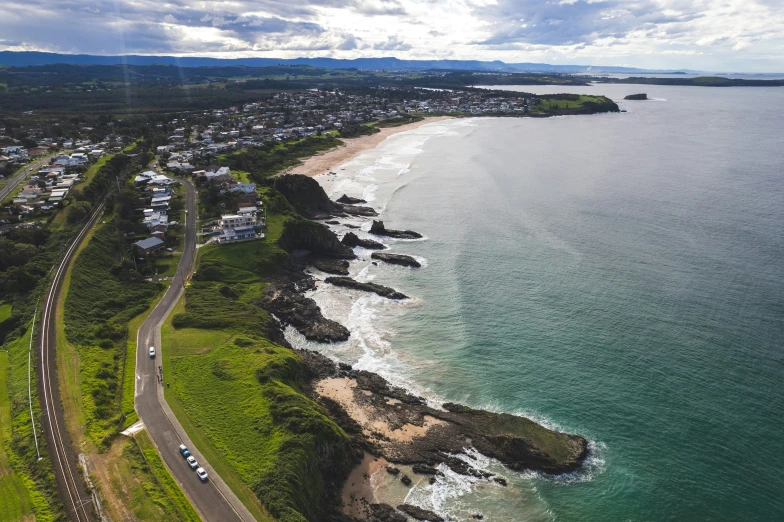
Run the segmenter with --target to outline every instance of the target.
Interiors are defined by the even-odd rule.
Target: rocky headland
[[[441,480],[446,469],[502,487],[506,486],[506,479],[478,468],[470,454],[475,451],[497,460],[511,470],[534,470],[554,474],[568,473],[578,468],[588,455],[588,442],[582,437],[552,430],[524,417],[490,412],[452,403],[436,407],[404,389],[393,386],[379,375],[337,363],[317,352],[293,349],[298,353],[303,370],[296,374],[303,392],[321,405],[329,416],[349,436],[354,469],[346,475],[343,493],[331,489],[335,499],[342,496],[344,513],[336,512],[329,520],[344,522],[404,522],[407,516],[418,520],[435,521],[444,519],[439,515],[408,503],[395,507],[376,503],[368,487],[355,495],[354,485],[366,481],[372,472],[385,466],[405,485],[412,485],[412,477],[425,476],[431,484]],[[385,247],[379,242],[361,239],[349,231],[341,241],[327,226],[303,219],[290,219],[286,223],[278,244],[290,254],[288,263],[274,276],[268,278],[259,304],[278,320],[279,333],[272,337],[288,346],[282,334],[283,328],[290,325],[311,341],[326,343],[347,341],[351,334],[345,326],[324,317],[318,305],[305,294],[316,288],[317,280],[303,270],[309,266],[341,277],[326,277],[325,283],[361,291],[373,292],[389,299],[406,299],[403,293],[377,283],[364,283],[348,277],[349,260],[356,258],[352,247]],[[280,191],[294,193],[292,204],[298,212],[321,217],[339,215],[341,203],[332,202],[314,180],[305,177],[283,176],[276,179],[297,178],[280,181]],[[387,230],[382,221],[374,221],[370,233],[407,240],[421,238],[421,234],[408,230]],[[385,252],[373,252],[371,258],[408,267],[421,267],[420,263],[410,256]],[[317,190],[299,177],[317,184]],[[394,466],[405,467],[403,473]]]
[[[286,199],[299,214],[308,219],[327,220],[336,217],[343,217],[348,215],[369,217],[376,216],[377,212],[372,208],[332,201],[316,180],[310,177],[299,174],[289,174],[272,178],[271,183],[274,188],[283,195]]]

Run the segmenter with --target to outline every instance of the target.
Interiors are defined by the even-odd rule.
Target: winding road
[[[135,406],[138,413],[159,453],[175,479],[198,512],[208,522],[250,522],[255,520],[252,515],[204,458],[189,438],[165,401],[162,384],[157,377],[162,358],[160,327],[175,306],[183,292],[184,286],[194,267],[196,244],[196,191],[189,181],[181,180],[186,189],[186,233],[182,256],[175,276],[163,297],[139,329],[137,337]],[[180,454],[178,448],[181,443],[186,444],[201,466],[208,472],[209,481],[202,483]],[[150,345],[156,348],[156,358],[151,358],[148,352]],[[163,368],[163,375],[167,374],[168,368]]]

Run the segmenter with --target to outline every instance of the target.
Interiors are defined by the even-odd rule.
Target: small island
[[[641,93],[639,94],[634,94],[628,95],[623,99],[628,100],[646,100],[650,99],[648,98],[646,93]]]

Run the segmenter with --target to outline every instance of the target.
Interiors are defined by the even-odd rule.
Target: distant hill
[[[79,54],[64,54],[40,52],[24,52],[0,51],[0,65],[15,66],[28,66],[58,64],[87,65],[172,65],[182,67],[244,66],[261,67],[279,65],[308,65],[329,69],[343,69],[352,68],[382,70],[459,70],[507,72],[578,73],[582,72],[601,73],[639,73],[652,72],[665,73],[677,71],[652,71],[638,68],[586,65],[556,65],[540,63],[507,63],[499,61],[453,60],[401,60],[393,57],[346,59],[322,58],[303,58],[289,59],[267,58],[241,58],[231,59],[199,57],[149,56],[134,55],[116,56],[103,56]]]

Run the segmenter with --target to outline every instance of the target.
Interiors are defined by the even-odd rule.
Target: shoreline
[[[455,119],[452,115],[427,117],[423,120],[394,127],[382,127],[379,132],[374,134],[353,138],[341,139],[345,144],[307,158],[299,165],[282,173],[283,174],[300,174],[311,177],[327,173],[361,153],[376,147],[389,137],[404,132],[414,130],[426,124]]]

